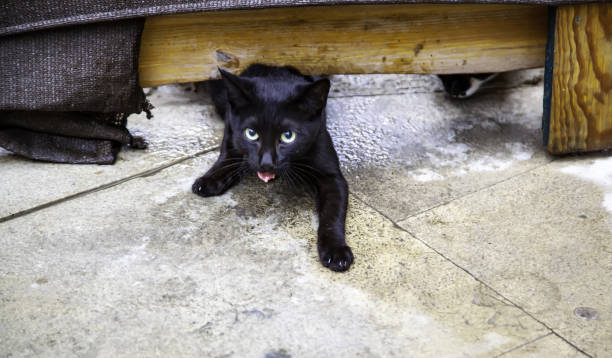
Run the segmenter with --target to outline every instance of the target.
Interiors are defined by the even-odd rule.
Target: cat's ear
[[[319,113],[322,111],[326,104],[330,87],[330,82],[327,78],[323,78],[307,86],[303,91],[301,95],[298,99],[298,108],[302,111],[314,115]]]
[[[231,73],[226,71],[219,68],[219,72],[221,73],[225,86],[227,90],[227,98],[231,105],[235,108],[239,108],[244,107],[252,103],[252,85],[243,80],[239,77]]]

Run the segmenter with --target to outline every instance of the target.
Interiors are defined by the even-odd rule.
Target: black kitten
[[[291,181],[299,180],[313,185],[317,190],[319,219],[318,238],[318,254],[323,265],[335,271],[346,271],[353,262],[353,255],[345,240],[345,225],[348,197],[348,185],[339,168],[339,161],[326,126],[325,108],[330,84],[328,79],[301,75],[296,69],[289,67],[273,67],[262,65],[252,65],[239,76],[220,70],[223,80],[209,81],[209,89],[217,110],[225,119],[225,130],[219,157],[213,167],[193,184],[192,191],[203,197],[219,195],[237,183],[249,172],[256,172],[258,177],[265,182],[284,176]]]
[[[451,97],[461,99],[468,98],[475,94],[485,83],[497,76],[497,73],[480,73],[478,74],[464,74],[442,75],[437,75],[441,80],[446,91]]]

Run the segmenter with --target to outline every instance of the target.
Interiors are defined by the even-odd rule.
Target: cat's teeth
[[[258,177],[263,181],[267,183],[269,181],[275,178],[275,174],[273,173],[267,173],[257,172]]]

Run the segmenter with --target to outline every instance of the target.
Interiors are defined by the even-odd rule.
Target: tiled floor
[[[328,106],[329,125],[351,190],[346,234],[357,260],[347,273],[334,273],[318,264],[316,250],[316,216],[312,198],[276,180],[268,184],[251,177],[221,197],[203,199],[190,193],[191,183],[215,161],[223,126],[206,99],[179,86],[162,87],[152,92],[155,119],[133,116],[128,127],[145,135],[151,146],[145,151],[124,150],[115,166],[76,166],[36,163],[0,152],[0,352],[0,356],[92,356],[319,357],[323,356],[358,357],[611,357],[612,349],[612,157],[605,153],[557,158],[547,155],[541,144],[541,70],[529,70],[500,77],[487,92],[467,101],[449,101],[434,76],[337,76]]]

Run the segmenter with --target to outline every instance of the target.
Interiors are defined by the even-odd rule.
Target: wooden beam
[[[557,154],[584,151],[591,151],[612,148],[612,3],[564,6],[557,8],[553,50],[551,95],[548,112],[550,113],[549,124],[548,151]]]
[[[147,18],[143,34],[139,64],[140,82],[143,87],[172,83],[202,80],[217,76],[217,66],[238,72],[255,62],[277,65],[292,65],[308,74],[415,73],[464,73],[504,71],[543,66],[546,37],[546,7],[507,5],[444,5],[404,4],[400,5],[356,5],[283,8],[197,13]]]

